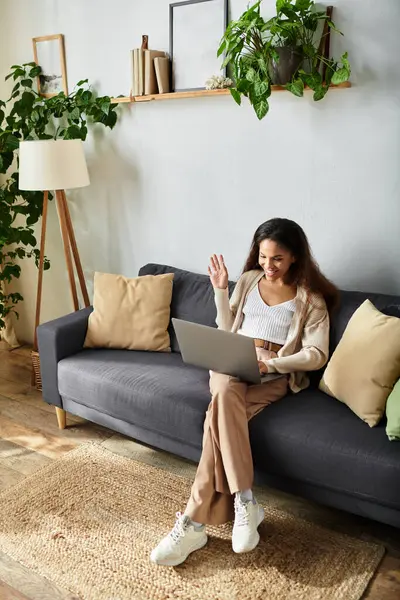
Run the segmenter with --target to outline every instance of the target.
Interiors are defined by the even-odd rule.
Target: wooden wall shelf
[[[194,98],[214,96],[223,96],[230,95],[229,89],[219,89],[215,90],[199,90],[180,92],[142,96],[120,97],[112,98],[112,103],[127,103],[140,102],[159,101],[177,99]],[[347,81],[338,85],[331,85],[330,87],[334,89],[342,89],[351,87],[351,82]],[[287,91],[284,86],[272,85],[272,91]],[[305,87],[305,91],[311,91],[309,87]]]

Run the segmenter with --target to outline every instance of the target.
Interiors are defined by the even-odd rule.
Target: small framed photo
[[[226,75],[226,69],[221,69],[222,57],[217,57],[217,51],[228,23],[228,0],[185,0],[187,1],[170,4],[170,56],[172,64],[172,88],[173,92],[205,89],[205,81],[214,75]]]
[[[64,42],[64,36],[61,34],[52,35],[33,38],[33,47],[34,61],[42,68],[42,72],[38,79],[38,92],[41,96],[48,97],[52,97],[63,91],[67,96],[68,92],[66,70]]]

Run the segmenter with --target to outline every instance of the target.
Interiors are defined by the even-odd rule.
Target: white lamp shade
[[[87,186],[90,182],[82,144],[82,140],[64,140],[21,141],[19,148],[19,189],[35,191],[48,190],[62,190]]]

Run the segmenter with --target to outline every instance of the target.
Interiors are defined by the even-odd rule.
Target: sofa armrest
[[[62,402],[58,388],[58,362],[64,358],[73,355],[82,350],[87,330],[89,316],[93,309],[89,307],[45,323],[39,326],[37,330],[38,344],[38,348],[40,356],[40,364],[42,383],[42,391],[43,399],[48,403],[62,408]]]

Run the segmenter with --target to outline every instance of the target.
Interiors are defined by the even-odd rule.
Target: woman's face
[[[261,242],[259,246],[259,263],[264,271],[266,279],[270,281],[274,281],[279,279],[283,279],[289,270],[291,266],[295,261],[295,257],[291,253],[291,252],[271,240],[267,239]]]

